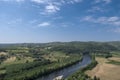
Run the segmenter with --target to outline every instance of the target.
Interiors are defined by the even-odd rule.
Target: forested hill
[[[91,42],[93,41],[89,42],[84,42],[74,41],[72,42],[58,42],[44,43],[28,43],[14,44],[0,44],[0,49],[9,48],[24,47],[28,47],[28,48],[33,47],[37,48],[35,47],[43,47],[43,48],[47,47],[51,47],[51,51],[52,49],[57,50],[64,50],[65,52],[66,47],[68,51],[68,47],[70,49],[76,50],[77,52],[77,50],[84,51],[102,51],[100,50],[105,51],[109,51],[120,50],[120,41],[106,42]]]

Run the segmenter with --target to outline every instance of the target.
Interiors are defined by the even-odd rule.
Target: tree
[[[94,76],[93,80],[97,80],[97,78],[98,77]]]

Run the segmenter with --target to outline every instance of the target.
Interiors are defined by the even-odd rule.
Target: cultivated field
[[[120,61],[120,58],[113,57],[108,59],[102,58],[98,58],[97,56],[96,60],[98,61],[98,65],[92,70],[86,72],[86,74],[87,74],[92,77],[96,76],[101,78],[99,79],[102,80],[120,80],[120,65],[111,64],[107,63],[107,62],[111,61],[109,60]]]

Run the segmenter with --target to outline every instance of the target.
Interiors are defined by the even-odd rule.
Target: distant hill
[[[0,48],[8,48],[23,47],[53,47],[51,48],[56,49],[60,48],[58,49],[62,48],[60,49],[67,48],[72,48],[70,49],[74,48],[82,50],[87,50],[91,51],[96,50],[111,51],[116,50],[120,50],[120,41],[116,41],[106,42],[96,42],[92,41],[88,42],[72,41],[74,42],[58,42],[44,43],[28,43],[14,44],[0,44]]]

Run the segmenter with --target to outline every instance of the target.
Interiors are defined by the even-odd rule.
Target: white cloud
[[[115,21],[119,20],[119,17],[117,17],[113,16],[115,17],[111,17],[107,20],[110,21]]]
[[[50,3],[58,5],[70,3],[78,3],[84,1],[82,0],[68,0],[70,1],[66,0],[29,0],[29,1],[34,2],[40,4],[52,4]],[[26,1],[28,0],[0,0],[1,1],[7,1],[5,2],[10,1],[21,2]]]
[[[107,8],[108,4],[112,2],[112,0],[93,0],[92,4],[93,3],[92,5],[94,5],[86,11],[90,12],[106,12],[110,10],[111,9]]]
[[[102,8],[97,6],[93,6],[92,8],[87,11],[90,12],[99,12],[97,11],[101,12],[105,12],[107,10],[102,9]]]
[[[31,0],[31,1],[36,3],[39,4],[43,4],[44,8],[42,12],[39,13],[46,15],[47,13],[47,15],[50,14],[55,13],[60,10],[60,7],[61,3],[60,3],[55,0]]]
[[[68,4],[73,4],[82,2],[84,0],[29,0],[31,2],[38,4],[38,6],[42,6],[44,8],[40,8],[43,10],[39,12],[41,13],[39,14],[43,14],[45,15],[48,14],[46,15],[50,14],[57,13],[59,10],[60,12],[61,6]],[[20,2],[24,2],[28,0],[1,0],[0,1],[4,1],[9,2],[9,1]]]
[[[94,3],[106,3],[107,4],[112,2],[112,0],[94,0]]]
[[[61,6],[67,4],[72,4],[81,2],[84,0],[30,0],[28,1],[33,2],[41,5],[41,3],[43,7],[44,5],[44,8],[42,12],[40,13],[42,14],[46,14],[44,15],[48,14],[47,15],[50,13],[51,15],[51,13],[55,13],[59,11],[60,11]],[[11,2],[9,1],[16,2],[24,2],[28,0],[0,0],[0,1]]]
[[[110,0],[103,0],[104,2],[109,3],[112,1]]]
[[[63,0],[68,4],[72,4],[82,2],[84,0],[72,0],[66,1],[68,0]]]
[[[31,0],[32,2],[41,3],[45,3],[47,1],[45,0]]]
[[[7,2],[11,1],[18,2],[22,2],[26,0],[0,0],[2,1],[6,1]]]
[[[60,11],[61,7],[62,6],[66,4],[70,4],[79,3],[83,1],[84,0],[32,0],[30,1],[38,4],[43,4],[44,7],[43,12],[40,13],[46,15],[47,13],[47,16],[50,12],[50,14],[55,13],[59,11]]]
[[[73,0],[76,2],[82,2],[84,0]]]
[[[68,23],[64,22],[59,24],[58,25],[65,28],[66,27],[71,27],[75,26],[74,23]]]
[[[33,24],[37,22],[39,20],[34,19],[36,20],[32,20],[28,22],[31,24]]]
[[[94,3],[98,3],[102,1],[100,0],[94,0]]]
[[[88,21],[92,20],[92,16],[86,16],[80,21]]]
[[[59,11],[61,9],[57,6],[52,4],[50,4],[45,7],[45,11],[49,13],[53,13]]]
[[[19,19],[15,19],[7,22],[7,24],[11,25],[18,24],[22,23],[22,19],[20,17]]]
[[[26,0],[24,0],[15,0],[18,2],[22,2]]]
[[[85,21],[94,23],[107,24],[111,25],[111,24],[116,26],[120,26],[120,17],[116,16],[108,17],[99,17],[95,18],[91,16],[87,16],[85,17],[80,21]]]
[[[114,24],[120,26],[120,21],[116,21],[115,23],[114,21]]]
[[[43,22],[39,24],[38,23],[38,27],[44,27],[52,25],[48,22]]]
[[[73,3],[78,3],[84,1],[82,0],[31,0],[32,2],[39,3],[45,3],[43,4],[50,3],[57,3],[58,5],[58,3],[62,4]]]
[[[111,30],[111,26],[107,31],[108,32],[120,33],[120,17],[116,16],[106,17],[102,16],[104,17],[95,17],[91,16],[87,16],[85,17],[80,21],[87,22],[85,21],[92,23],[96,23],[105,25],[114,26],[114,28],[113,26]]]
[[[109,32],[120,33],[120,28],[118,27],[116,28],[114,28],[107,31]]]

